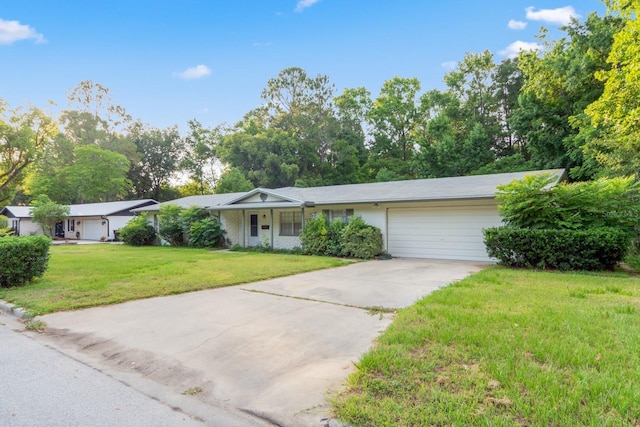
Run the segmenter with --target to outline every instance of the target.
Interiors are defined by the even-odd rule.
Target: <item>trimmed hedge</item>
[[[0,238],[0,287],[7,287],[20,286],[30,282],[33,278],[40,277],[45,273],[48,264],[51,239],[46,236],[12,236],[8,237]]]
[[[623,259],[627,252],[631,238],[631,234],[616,228],[608,228],[604,227],[581,230],[551,229],[530,229],[511,227],[492,227],[484,230],[484,240],[489,256],[499,259],[502,264],[514,267],[536,268],[543,269],[547,268],[565,270],[611,270]]]

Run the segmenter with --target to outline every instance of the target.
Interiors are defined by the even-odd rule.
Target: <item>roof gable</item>
[[[228,201],[224,206],[235,205],[242,205],[261,204],[265,203],[272,204],[283,203],[300,205],[303,204],[303,200],[297,199],[293,197],[281,194],[279,194],[277,190],[266,189],[262,188],[257,188],[255,189],[243,194],[238,197]]]

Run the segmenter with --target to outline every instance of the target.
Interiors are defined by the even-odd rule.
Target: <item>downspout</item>
[[[274,234],[273,227],[274,223],[273,218],[273,209],[270,209],[270,245],[271,249],[274,249]]]

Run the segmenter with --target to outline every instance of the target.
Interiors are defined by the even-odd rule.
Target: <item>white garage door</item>
[[[100,240],[101,237],[105,237],[105,226],[102,224],[102,220],[84,220],[84,236],[81,237],[86,240]]]
[[[388,251],[391,255],[399,257],[489,261],[483,241],[482,228],[501,225],[501,220],[497,208],[494,204],[482,205],[445,207],[403,208],[391,208],[388,212]]]

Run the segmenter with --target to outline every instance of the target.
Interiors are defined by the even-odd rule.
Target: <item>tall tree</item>
[[[12,198],[16,188],[22,181],[25,176],[28,167],[39,159],[44,149],[52,140],[58,132],[57,124],[45,112],[33,106],[23,113],[19,110],[7,111],[5,102],[0,98],[0,204]]]
[[[72,202],[77,203],[102,202],[120,200],[125,197],[131,186],[131,182],[126,178],[130,165],[128,159],[123,155],[96,147],[91,144],[74,148],[75,162],[60,172],[67,183],[70,191],[74,195]]]
[[[384,82],[379,95],[375,100],[369,112],[368,118],[373,128],[374,138],[372,149],[374,155],[381,157],[394,157],[406,162],[410,161],[414,153],[414,142],[411,137],[415,126],[418,108],[417,103],[417,96],[420,89],[420,83],[417,78],[405,78],[395,77]]]
[[[588,153],[605,166],[605,173],[612,175],[626,175],[637,174],[640,169],[640,23],[637,18],[640,7],[640,0],[608,0],[607,4],[611,10],[620,14],[624,20],[624,26],[615,36],[613,45],[607,59],[607,63],[610,68],[597,73],[598,81],[604,84],[604,89],[600,97],[587,107],[586,112],[599,132],[587,146]]]
[[[199,121],[194,119],[188,121],[189,131],[184,140],[185,148],[184,157],[181,163],[181,169],[188,173],[190,179],[197,186],[196,190],[196,194],[208,194],[208,190],[215,187],[221,165],[217,158],[216,149],[225,132],[221,125],[212,129],[205,128]]]
[[[527,151],[531,158],[532,166],[539,168],[560,167],[570,168],[571,176],[578,179],[588,179],[596,173],[592,164],[585,164],[582,154],[586,136],[592,134],[592,127],[583,110],[600,96],[604,87],[594,76],[611,68],[606,61],[613,43],[613,35],[620,29],[621,20],[614,16],[600,17],[591,13],[583,24],[575,20],[562,29],[569,35],[555,41],[545,41],[545,51],[522,53],[519,58],[519,65],[524,75],[524,84],[520,101],[521,108],[517,110],[510,122],[518,134],[526,140]]]
[[[131,127],[128,135],[136,147],[140,159],[132,164],[128,177],[132,184],[131,194],[135,197],[160,199],[162,186],[168,184],[171,177],[178,171],[183,152],[183,141],[176,127],[168,128],[162,130],[146,126],[140,122],[136,122]]]

